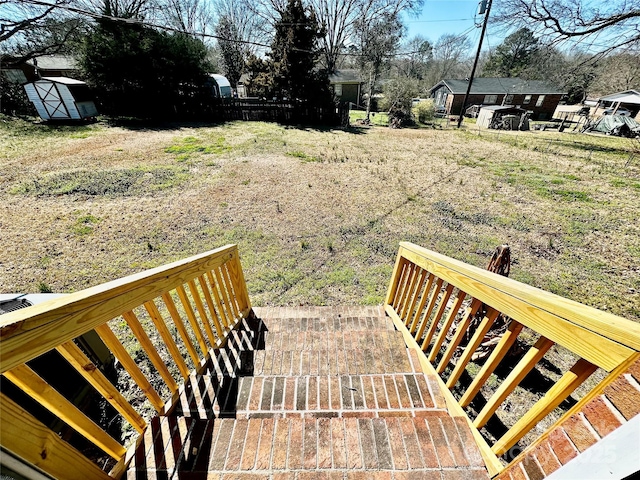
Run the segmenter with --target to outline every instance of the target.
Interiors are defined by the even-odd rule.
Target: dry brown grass
[[[263,123],[232,123],[221,126],[134,130],[102,126],[54,129],[11,122],[3,126],[4,140],[0,143],[1,187],[0,291],[35,291],[47,287],[56,292],[73,291],[231,242],[239,244],[254,304],[373,304],[382,302],[398,241],[408,240],[483,267],[495,245],[508,241],[515,261],[512,277],[635,320],[640,320],[638,260],[640,256],[637,216],[640,200],[640,158],[630,159],[627,145],[618,140],[532,132],[512,136],[450,130],[392,130],[381,128],[351,132],[298,129]]]

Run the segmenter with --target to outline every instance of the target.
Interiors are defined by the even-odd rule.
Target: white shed
[[[42,79],[23,85],[29,99],[34,105],[40,117],[45,120],[83,120],[97,116],[98,112],[85,82],[65,77],[43,77]]]

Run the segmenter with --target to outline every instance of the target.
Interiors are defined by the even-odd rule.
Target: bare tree
[[[35,57],[43,55],[57,53],[66,48],[71,38],[84,26],[84,22],[75,14],[71,14],[60,7],[65,7],[69,5],[69,0],[51,0],[50,5],[34,4],[26,1],[16,0],[0,0],[0,54],[15,56],[11,63],[21,63]],[[6,65],[7,59],[2,62]]]
[[[617,49],[634,47],[640,45],[640,0],[609,0],[605,2],[593,2],[585,0],[501,0],[493,19],[508,26],[522,26],[532,28],[542,37],[549,36],[553,41],[574,40],[579,41],[585,46],[595,47],[604,53]]]
[[[244,47],[247,53],[251,53],[256,54],[260,48],[260,44],[265,45],[270,43],[273,30],[273,26],[280,17],[278,12],[274,18],[265,18],[266,13],[263,10],[259,2],[255,3],[249,0],[217,0],[214,5],[214,11],[218,23],[224,18],[226,22],[233,26],[235,33],[235,39],[244,42]],[[285,2],[282,8],[286,6]]]
[[[340,53],[350,44],[357,43],[357,25],[366,24],[393,16],[399,17],[401,12],[417,13],[422,9],[423,0],[309,0],[310,4],[315,11],[319,22],[324,30],[324,36],[321,42],[324,66],[330,72],[335,71]]]
[[[214,22],[214,14],[209,2],[205,0],[158,0],[159,13],[166,24],[181,31],[192,35],[204,41],[207,34],[210,34],[210,29]]]
[[[444,34],[438,40],[433,48],[433,60],[426,76],[427,83],[433,86],[444,78],[466,77],[469,73],[468,62],[469,58],[468,56],[471,46],[469,39],[465,36],[449,34]]]
[[[397,69],[401,76],[418,80],[423,80],[425,77],[430,64],[433,58],[433,47],[430,42],[423,37],[418,35],[405,42],[401,47],[402,51],[395,63]]]

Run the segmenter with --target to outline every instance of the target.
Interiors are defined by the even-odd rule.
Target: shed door
[[[38,82],[34,83],[35,89],[51,119],[66,119],[70,118],[69,113],[55,84],[47,82]]]

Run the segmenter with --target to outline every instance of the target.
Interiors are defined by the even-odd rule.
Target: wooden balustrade
[[[640,350],[640,325],[624,319],[455,260],[409,243],[401,243],[385,304],[386,312],[403,333],[408,344],[423,352],[421,359],[424,371],[436,374],[446,394],[450,413],[467,418],[490,472],[494,476],[505,468],[505,462],[499,458],[511,449],[548,414],[566,399],[599,367],[607,374],[599,387],[637,355]],[[562,346],[574,354],[577,360],[534,405],[530,408],[497,440],[490,443],[480,431],[508,397],[554,345]],[[488,399],[477,415],[464,408],[469,406],[501,363],[524,329],[535,332],[539,337]],[[508,327],[469,384],[462,385],[461,379],[478,347],[489,330],[502,315],[511,319]],[[592,390],[581,403],[594,394]]]
[[[94,329],[159,415],[167,412],[172,399],[192,370],[198,371],[206,362],[212,350],[223,345],[230,330],[250,313],[251,308],[236,246],[225,247],[7,314],[0,317],[0,363],[2,376],[117,462],[109,473],[103,471],[4,392],[0,393],[0,439],[2,447],[57,478],[118,478],[126,467],[128,446],[123,445],[60,393],[27,364],[50,350],[56,350],[116,411],[140,435],[147,426],[145,419],[77,345],[73,339]],[[124,347],[114,329],[135,340],[156,371],[145,374],[130,353],[131,345]],[[151,375],[162,380],[161,388]],[[136,442],[128,451],[130,456]]]

